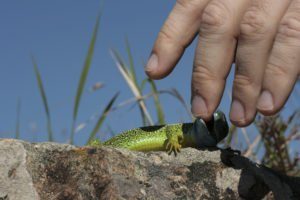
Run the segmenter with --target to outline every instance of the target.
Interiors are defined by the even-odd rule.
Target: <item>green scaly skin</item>
[[[156,151],[165,150],[169,153],[174,152],[176,155],[180,150],[182,148],[191,147],[195,148],[212,147],[216,147],[217,143],[218,143],[226,137],[228,133],[228,125],[224,113],[220,111],[214,112],[213,118],[210,122],[206,123],[201,119],[196,119],[194,123],[183,123],[173,124],[158,126],[154,126],[144,127],[133,129],[122,133],[101,144],[100,140],[95,140],[88,144],[91,146],[101,146],[101,145],[114,147],[117,148],[123,148],[131,150],[147,152],[148,151]]]

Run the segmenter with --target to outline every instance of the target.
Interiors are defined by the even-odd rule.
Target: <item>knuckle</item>
[[[267,28],[266,18],[262,15],[258,9],[253,9],[246,12],[241,22],[240,29],[240,37],[247,39],[261,39],[266,33],[270,31],[268,27]]]
[[[244,88],[245,87],[254,86],[256,84],[254,80],[254,79],[249,76],[244,75],[240,74],[236,74],[233,82],[235,87],[240,87]]]
[[[170,20],[166,22],[163,27],[160,31],[158,37],[159,39],[158,43],[162,44],[163,43],[167,45],[174,46],[178,47],[177,48],[183,49],[189,44],[186,44],[184,40],[180,39],[177,37],[176,36],[180,35],[179,31],[175,28],[174,23],[172,20]]]
[[[166,23],[160,31],[158,36],[159,40],[158,43],[163,44],[161,43],[172,46],[176,46],[178,48],[184,48],[183,41],[177,39],[176,36],[178,34],[176,30],[172,24],[171,22],[167,23]]]
[[[171,27],[167,24],[165,24],[165,26],[161,29],[159,33],[159,37],[166,42],[170,42],[171,43],[176,41],[174,41],[175,39],[173,36],[172,31],[169,30],[172,30],[168,27]]]
[[[300,14],[296,14],[299,15],[298,17],[294,16],[288,16],[283,18],[279,26],[277,35],[276,40],[277,41],[285,43],[289,43],[294,44],[294,42],[300,42]],[[298,45],[300,45],[299,43]]]
[[[205,32],[223,33],[228,31],[231,29],[229,17],[229,13],[228,10],[222,1],[214,1],[207,5],[203,12],[201,23],[200,31]]]
[[[173,37],[173,35],[167,31],[166,31],[162,29],[159,34],[159,39],[161,40],[157,42],[161,44],[163,43],[163,44],[172,48],[175,48],[180,51],[184,51],[184,49],[185,49],[187,45],[186,45],[181,41],[180,41]]]
[[[208,69],[210,68],[205,67],[202,65],[198,65],[193,68],[192,79],[194,80],[192,81],[201,82],[213,81],[217,79],[216,75],[210,70]]]

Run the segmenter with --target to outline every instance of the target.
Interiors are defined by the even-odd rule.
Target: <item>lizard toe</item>
[[[170,155],[172,153],[173,149],[173,145],[171,143],[167,149],[166,149],[168,154]]]
[[[168,152],[171,148],[171,143],[168,141],[165,148]]]

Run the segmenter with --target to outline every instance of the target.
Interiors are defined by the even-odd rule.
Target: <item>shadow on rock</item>
[[[265,166],[257,164],[242,156],[241,156],[239,151],[237,151],[230,149],[221,150],[221,159],[224,164],[235,169],[241,169],[242,171],[239,182],[238,190],[239,194],[242,198],[254,200],[263,198],[271,191],[273,195],[276,200],[300,200],[300,177],[290,177],[275,171]]]

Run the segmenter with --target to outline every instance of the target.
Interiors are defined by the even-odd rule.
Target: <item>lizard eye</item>
[[[220,120],[224,122],[226,122],[227,121],[224,113],[223,112],[218,110],[219,111],[217,111],[213,114],[213,118],[215,122],[216,121]]]
[[[218,110],[215,112],[214,111],[213,117],[214,121],[221,119],[224,119],[225,115],[222,111]]]

